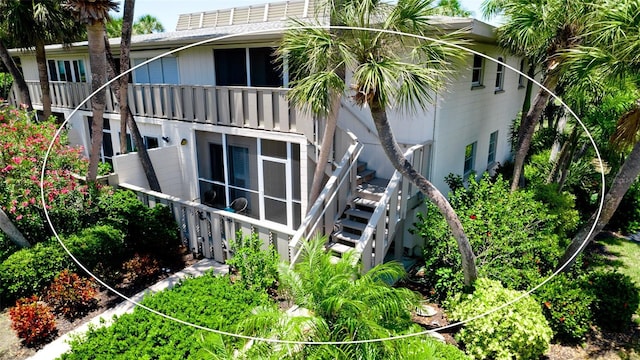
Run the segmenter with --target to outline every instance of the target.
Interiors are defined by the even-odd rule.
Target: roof
[[[218,38],[225,36],[235,35],[231,41],[237,41],[240,35],[245,40],[266,39],[275,40],[289,24],[290,18],[307,19],[315,18],[320,24],[328,25],[328,18],[318,15],[314,7],[316,0],[289,0],[289,1],[195,13],[181,14],[178,21],[175,31],[132,36],[131,43],[132,49],[137,50],[160,48],[178,47],[199,41]],[[495,42],[495,27],[476,19],[441,16],[437,16],[432,18],[436,25],[448,30],[466,30],[473,40],[490,43]],[[87,40],[69,45],[56,44],[47,46],[46,50],[51,53],[64,52],[74,48],[80,48],[88,46]],[[114,38],[109,40],[114,52],[119,52],[120,38]],[[11,53],[17,53],[18,49],[12,49]]]

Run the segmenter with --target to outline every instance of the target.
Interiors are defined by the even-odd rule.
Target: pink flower
[[[17,221],[21,220],[23,217],[23,215],[18,215],[16,218]]]

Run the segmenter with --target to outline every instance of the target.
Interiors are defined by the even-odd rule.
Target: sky
[[[263,4],[270,1],[268,0],[183,0],[179,1],[173,0],[136,0],[135,7],[134,17],[137,18],[143,15],[151,15],[157,18],[162,24],[166,31],[174,31],[179,15],[186,13],[199,12],[236,7],[240,7],[257,4]],[[483,0],[459,0],[464,8],[473,12],[474,17],[482,20],[480,7]],[[120,0],[120,6],[121,10],[124,1]],[[116,15],[121,16],[121,12]],[[277,0],[278,3],[283,0]]]

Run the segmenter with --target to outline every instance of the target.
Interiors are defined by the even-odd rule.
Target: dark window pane
[[[53,81],[58,81],[58,74],[56,66],[55,61],[51,60],[48,60],[47,65],[48,63],[48,68],[50,76],[50,80]]]
[[[223,86],[247,86],[246,61],[246,52],[244,48],[240,49],[215,49],[214,54],[216,82],[216,85]]]
[[[146,146],[147,150],[148,149],[158,148],[159,146],[158,138],[156,137],[151,137],[145,136],[144,138],[144,142]]]
[[[280,66],[273,54],[273,48],[250,48],[249,51],[250,60],[251,84],[253,86],[278,87],[282,85],[282,78],[280,70]]]
[[[283,224],[287,224],[287,220],[286,203],[282,201],[274,200],[266,198],[264,199],[265,205],[265,219],[278,223]]]
[[[210,157],[211,176],[211,180],[220,182],[224,182],[224,173],[223,150],[222,145],[210,143],[209,145]]]

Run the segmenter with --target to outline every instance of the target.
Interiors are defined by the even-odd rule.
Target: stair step
[[[367,164],[367,162],[357,160],[357,172],[359,173],[365,170],[366,170]]]
[[[351,219],[355,221],[361,220],[361,222],[363,222],[367,223],[373,214],[372,212],[363,210],[356,208],[350,208],[343,213]]]
[[[361,236],[361,235],[348,232],[344,231],[340,231],[336,232],[331,235],[332,239],[337,243],[341,243],[347,245],[347,247],[350,243],[352,249],[359,240]]]
[[[356,230],[351,232],[362,234],[364,231],[367,225],[363,223],[347,219],[341,219],[339,222],[343,229]]]
[[[367,182],[375,178],[375,176],[376,170],[366,169],[364,171],[358,172],[357,177],[357,183],[360,184]]]
[[[330,243],[327,247],[327,249],[332,251],[337,254],[341,255],[349,251],[354,249],[354,248],[341,243]]]
[[[356,206],[356,208],[367,211],[368,210],[373,211],[376,207],[378,205],[378,201],[373,200],[359,197],[361,198],[357,198],[353,201]]]

